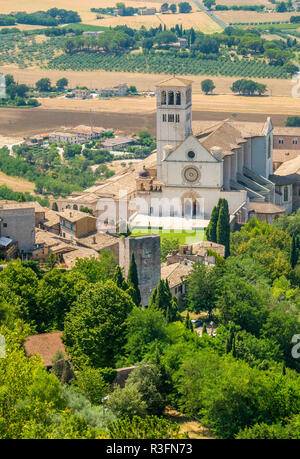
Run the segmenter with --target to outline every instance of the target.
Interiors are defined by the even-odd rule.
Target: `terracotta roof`
[[[300,150],[284,149],[273,149],[273,162],[278,162],[283,163],[291,159],[293,159],[300,155]]]
[[[287,211],[284,207],[276,205],[271,203],[263,202],[250,202],[249,205],[249,210],[261,214],[273,214],[284,213]]]
[[[299,174],[300,168],[300,155],[299,155],[293,159],[289,160],[285,162],[275,171],[274,175],[279,175],[284,176],[296,174]]]
[[[238,139],[242,138],[241,137],[241,132],[237,129],[227,120],[226,120],[218,126],[215,130],[202,139],[199,139],[200,142],[209,152],[213,147],[218,146],[224,151],[230,150],[234,148],[239,148],[239,145],[237,145]]]
[[[57,212],[60,217],[72,222],[76,222],[88,217],[96,220],[96,217],[94,217],[91,215],[85,212],[78,211],[74,210],[66,209],[65,210],[61,212]]]
[[[73,204],[85,204],[90,203],[90,205],[96,205],[101,197],[119,198],[119,191],[126,190],[127,195],[136,192],[136,180],[138,177],[140,171],[142,171],[144,166],[148,169],[156,168],[156,153],[154,153],[143,160],[133,164],[133,165],[99,184],[96,184],[80,193],[73,194],[65,199],[57,200],[64,202],[68,201]]]
[[[33,356],[34,354],[38,354],[43,358],[45,366],[52,366],[53,359],[58,351],[61,351],[66,356],[65,348],[61,338],[62,338],[62,332],[58,331],[60,332],[55,332],[36,335],[32,335],[27,338],[24,343],[25,353],[26,351],[27,356]]]
[[[68,253],[63,254],[63,259],[67,267],[67,268],[71,269],[76,263],[76,260],[82,258],[98,258],[99,256],[98,252],[95,250],[88,248],[83,247],[79,247],[74,250]]]
[[[191,265],[187,265],[183,263],[172,263],[174,264],[166,265],[162,265],[161,270],[161,278],[168,281],[170,288],[173,288],[183,283],[185,278],[187,277],[190,272],[192,268],[192,266]]]
[[[97,251],[103,250],[104,249],[112,245],[119,244],[119,239],[110,235],[106,233],[97,232],[86,237],[77,238],[76,240],[78,243],[88,247]]]
[[[210,249],[215,252],[224,257],[225,255],[225,246],[214,242],[208,241],[199,241],[201,242],[196,242],[192,244],[191,245],[193,254],[199,253],[199,250],[203,249],[207,250]]]
[[[36,213],[38,213],[45,212],[45,208],[40,205],[37,201],[23,202],[19,202],[2,200],[0,202],[0,206],[2,206],[2,209],[7,210],[11,209],[34,208]]]
[[[186,87],[192,84],[194,82],[191,80],[189,80],[177,77],[173,76],[175,77],[171,77],[166,80],[162,81],[162,82],[157,84],[156,87]]]
[[[45,218],[42,223],[46,226],[51,227],[59,224],[60,220],[59,216],[57,212],[49,209],[46,209],[45,214]]]
[[[300,136],[300,127],[284,127],[276,126],[278,127],[274,127],[274,129],[273,134],[275,135],[294,136]]]
[[[40,244],[38,245],[44,244],[50,248],[60,244],[60,240],[56,238],[54,234],[38,228],[35,228],[35,240],[36,244]]]

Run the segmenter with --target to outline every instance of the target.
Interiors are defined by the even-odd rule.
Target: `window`
[[[174,105],[174,92],[172,91],[171,90],[168,94],[168,105]]]
[[[163,114],[162,117],[162,121],[165,122],[167,121],[167,117],[166,114]]]
[[[299,144],[298,143],[298,140],[297,139],[293,139],[292,143],[295,145]]]
[[[179,123],[180,121],[180,116],[181,115],[177,114],[176,113],[175,118],[176,123]]]
[[[280,144],[284,144],[284,140],[283,139],[279,139],[278,142]]]
[[[168,117],[168,122],[174,122],[174,114],[169,114]]]
[[[7,228],[7,223],[3,223],[3,227],[6,228]]]
[[[166,105],[166,91],[162,91],[161,96],[161,103],[162,105]]]
[[[195,153],[193,151],[189,151],[188,154],[187,154],[190,159],[196,158],[195,157]]]
[[[286,203],[289,199],[288,187],[286,185],[284,188],[284,200]]]
[[[176,105],[181,105],[181,92],[179,91],[177,92],[176,93]]]
[[[272,150],[271,143],[271,139],[269,136],[268,141],[268,158],[272,157],[271,156],[271,148]]]

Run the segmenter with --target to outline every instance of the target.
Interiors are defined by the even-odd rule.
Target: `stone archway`
[[[193,191],[189,191],[184,193],[181,197],[181,201],[182,215],[183,217],[192,218],[199,218],[200,212],[200,202],[199,202],[201,198],[199,194],[197,192]]]

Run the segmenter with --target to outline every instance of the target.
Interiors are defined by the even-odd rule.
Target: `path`
[[[222,20],[215,16],[215,14],[204,6],[203,4],[196,0],[191,0],[205,13],[214,21],[223,28],[225,29],[228,26]]]

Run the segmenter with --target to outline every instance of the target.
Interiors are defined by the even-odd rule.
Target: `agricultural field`
[[[27,180],[17,177],[15,177],[9,176],[0,171],[0,186],[4,185],[16,192],[28,192],[32,194],[34,194],[35,186],[35,184]]]
[[[274,5],[266,0],[216,0],[216,5],[225,5],[229,6],[234,5],[240,6],[245,5],[263,5],[267,7],[268,8],[273,9],[274,7]]]
[[[193,109],[196,111],[218,111],[223,112],[227,111],[229,106],[232,113],[254,113],[285,114],[298,115],[300,110],[300,99],[294,99],[291,97],[276,97],[272,96],[266,97],[248,97],[231,94],[216,94],[212,96],[207,96],[199,93],[193,95]],[[147,115],[155,113],[156,105],[155,98],[115,98],[108,100],[83,100],[71,101],[67,99],[45,99],[41,100],[42,104],[42,109],[80,110],[117,113],[124,114],[129,113],[143,114]]]
[[[227,24],[242,23],[257,23],[272,22],[289,21],[290,17],[298,14],[293,12],[277,13],[278,12],[270,13],[262,13],[251,11],[216,11],[215,14],[216,16]]]
[[[112,72],[96,71],[92,72],[86,71],[78,71],[66,70],[68,71],[33,68],[20,69],[12,66],[1,66],[0,73],[5,74],[11,73],[17,82],[26,84],[30,86],[34,86],[35,82],[41,78],[49,77],[53,85],[60,78],[66,77],[69,82],[69,87],[73,88],[77,86],[85,86],[91,89],[101,89],[117,85],[125,82],[129,86],[134,85],[140,91],[155,91],[155,85],[172,75],[168,75],[126,72]],[[274,96],[284,96],[289,97],[294,83],[290,80],[270,79],[256,79],[256,81],[267,85],[268,89],[267,94]],[[218,76],[213,78],[216,88],[214,92],[218,94],[230,94],[232,84],[237,78]],[[205,76],[186,75],[186,78],[193,80],[193,94],[201,93],[201,82]],[[81,102],[90,103],[90,100],[81,101],[69,100],[73,107],[76,102]],[[42,104],[53,104],[52,99],[45,99]],[[66,103],[66,99],[56,99],[58,104]],[[149,104],[149,99],[147,98],[147,104]]]
[[[191,74],[196,75],[207,75],[216,76],[220,75],[229,76],[236,76],[254,78],[280,78],[284,79],[289,77],[285,69],[279,66],[267,66],[263,60],[250,60],[247,58],[240,60],[232,61],[229,57],[225,57],[216,59],[195,59],[191,57],[182,58],[164,53],[156,53],[149,57],[145,54],[135,53],[124,55],[97,55],[78,53],[80,54],[67,54],[59,55],[51,60],[48,65],[49,69],[66,70],[91,70],[120,71],[144,73],[178,74],[185,75]]]

